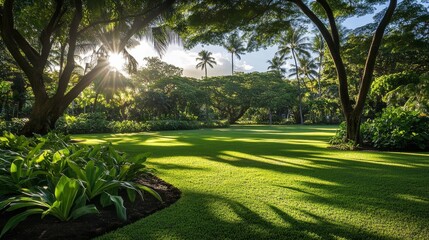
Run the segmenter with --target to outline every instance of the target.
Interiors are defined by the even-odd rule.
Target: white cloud
[[[145,41],[142,41],[141,44],[134,48],[130,50],[131,55],[135,57],[138,62],[140,66],[144,65],[144,60],[142,60],[146,57],[159,56],[158,54],[154,49],[152,45]]]
[[[249,71],[253,69],[254,67],[246,63],[246,61],[240,61],[236,64],[238,65],[236,66],[238,71]]]
[[[163,61],[184,69],[184,75],[191,77],[200,78],[204,75],[204,71],[200,69],[196,69],[198,53],[201,49],[196,49],[186,50],[182,47],[178,45],[172,45],[171,44],[162,58]],[[231,61],[229,52],[220,50],[218,51],[212,51],[212,56],[214,57],[217,64],[212,68],[208,67],[208,76],[231,75]],[[150,44],[146,41],[142,41],[140,45],[135,48],[130,50],[131,54],[136,58],[140,66],[141,67],[145,65],[143,58],[148,57],[159,57],[159,56]],[[255,68],[245,61],[241,61],[235,58],[234,61],[234,71],[247,72]]]

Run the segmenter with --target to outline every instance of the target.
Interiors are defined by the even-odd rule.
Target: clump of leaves
[[[395,150],[414,149],[418,149],[422,150],[429,149],[429,116],[421,112],[409,110],[399,107],[398,108],[390,107],[384,109],[381,115],[371,120],[369,120],[361,124],[360,132],[361,132],[364,146],[367,146],[379,149],[391,149]],[[346,130],[346,126],[344,122],[340,124],[340,125],[334,137],[331,138],[329,142],[334,147],[340,149],[352,149],[353,142],[345,142]]]
[[[134,180],[140,176],[152,172],[144,164],[149,154],[141,154],[134,157],[129,157],[125,154],[117,151],[111,144],[92,146],[83,146],[70,143],[70,138],[61,134],[51,133],[45,136],[37,136],[33,138],[28,138],[5,132],[4,137],[0,139],[0,183],[2,187],[0,191],[0,210],[12,211],[17,213],[6,224],[1,232],[0,237],[31,215],[40,214],[42,218],[47,215],[51,215],[63,221],[77,218],[84,215],[98,212],[94,201],[100,201],[101,206],[105,207],[114,204],[118,216],[122,221],[127,219],[126,211],[123,198],[118,194],[122,188],[126,191],[130,201],[134,201],[138,195],[143,199],[143,193],[147,192],[160,200],[162,199],[152,188],[135,183]]]

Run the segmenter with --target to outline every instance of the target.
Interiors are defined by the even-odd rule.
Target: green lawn
[[[156,133],[79,135],[74,138],[85,139],[91,144],[110,140],[121,150],[132,154],[148,151],[153,153],[148,164],[158,170],[157,175],[182,190],[182,198],[172,206],[144,219],[104,236],[99,239],[380,239],[429,239],[429,153],[358,152],[327,149],[327,140],[335,133],[335,128],[330,126],[235,126],[227,129],[154,132]]]

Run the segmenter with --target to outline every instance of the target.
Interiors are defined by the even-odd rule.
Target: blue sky
[[[167,50],[162,59],[164,61],[184,69],[184,75],[186,76],[200,78],[204,75],[204,71],[195,68],[197,55],[202,49],[210,51],[218,64],[213,67],[208,69],[208,76],[228,75],[231,74],[231,54],[221,47],[212,45],[198,46],[189,50],[185,50],[182,46],[176,45],[172,45]],[[241,55],[241,60],[234,58],[235,71],[246,72],[252,72],[254,71],[263,72],[267,71],[268,64],[267,61],[273,58],[274,55],[277,50],[277,46],[273,46],[266,49],[262,49],[258,51]],[[138,61],[140,66],[144,66],[143,58],[149,56],[158,56],[148,42],[142,42],[141,45],[131,51]],[[372,21],[372,14],[357,18],[350,18],[344,21],[343,24],[346,28],[353,29],[362,26]]]

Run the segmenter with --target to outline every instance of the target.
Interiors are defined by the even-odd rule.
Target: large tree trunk
[[[249,108],[249,107],[245,106],[247,107],[241,107],[237,114],[233,108],[233,110],[228,112],[228,120],[229,124],[235,124],[246,112]]]
[[[303,12],[316,26],[320,31],[327,44],[336,68],[339,88],[339,92],[342,108],[346,120],[347,132],[345,142],[353,141],[357,144],[361,144],[360,129],[360,119],[363,112],[365,101],[371,85],[377,54],[383,38],[384,32],[392,17],[397,5],[397,0],[390,0],[389,5],[374,34],[373,38],[367,57],[363,75],[360,81],[359,92],[357,97],[355,106],[353,106],[348,89],[347,73],[342,58],[340,48],[340,41],[339,32],[335,20],[334,14],[329,4],[326,0],[317,0],[325,12],[328,20],[330,30],[326,27],[324,22],[301,0],[292,0]]]
[[[53,99],[49,99],[44,102],[37,101],[34,103],[32,111],[28,122],[24,126],[19,133],[26,136],[31,136],[35,133],[40,134],[46,134],[51,130],[55,128],[55,124],[64,111],[66,107],[60,102],[54,101]]]
[[[347,116],[346,123],[346,128],[347,130],[346,137],[345,141],[348,142],[348,141],[352,141],[356,144],[360,144],[361,143],[360,128],[361,119],[360,116],[354,116],[354,114],[349,114],[351,115]]]

